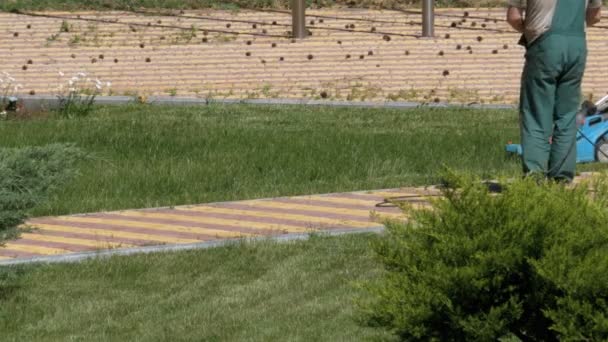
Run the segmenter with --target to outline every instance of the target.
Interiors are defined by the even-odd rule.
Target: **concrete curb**
[[[0,267],[26,264],[39,263],[49,264],[52,263],[69,263],[78,262],[89,259],[107,258],[113,256],[141,254],[164,252],[172,252],[203,249],[219,247],[242,241],[251,242],[269,240],[280,242],[285,242],[303,240],[309,239],[311,235],[332,236],[337,236],[346,234],[365,233],[379,233],[384,231],[384,226],[376,226],[378,227],[347,229],[338,229],[322,231],[317,231],[309,233],[301,233],[287,234],[278,236],[247,238],[249,239],[227,239],[187,244],[151,246],[111,250],[95,251],[52,256],[36,257],[27,259],[7,260],[0,261]]]
[[[152,96],[139,98],[127,96],[100,96],[95,98],[95,103],[99,105],[123,105],[131,103],[144,103],[154,105],[185,106],[192,106],[218,104],[247,104],[270,105],[307,105],[324,106],[347,107],[380,108],[414,109],[417,108],[463,108],[486,109],[515,109],[516,105],[504,104],[480,104],[476,103],[468,104],[438,103],[429,103],[394,101],[342,101],[299,99],[227,99],[197,98],[162,96]],[[59,97],[51,95],[17,95],[19,102],[19,107],[28,112],[46,111],[58,108],[59,104]],[[0,96],[0,100],[5,99]]]

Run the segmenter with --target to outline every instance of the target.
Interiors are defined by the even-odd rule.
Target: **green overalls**
[[[558,0],[550,29],[528,46],[525,56],[526,61],[522,77],[520,100],[521,130],[523,167],[526,174],[537,173],[558,180],[570,181],[575,177],[576,154],[576,113],[580,105],[581,93],[581,85],[586,63],[587,52],[585,30],[586,0]],[[549,143],[552,135],[552,144]]]

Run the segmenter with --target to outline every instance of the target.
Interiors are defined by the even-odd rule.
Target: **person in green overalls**
[[[526,175],[534,174],[554,180],[569,182],[575,177],[576,154],[576,136],[577,128],[576,115],[581,101],[581,85],[586,63],[587,51],[585,25],[590,26],[600,21],[602,0],[508,0],[507,21],[516,30],[523,34],[520,43],[526,47],[525,62],[522,76],[520,98],[520,115],[523,170]]]

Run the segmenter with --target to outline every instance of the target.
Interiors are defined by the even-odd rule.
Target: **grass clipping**
[[[59,144],[52,144],[47,146],[37,147],[15,148],[0,148],[0,242],[14,234],[14,228],[23,222],[26,217],[28,211],[48,198],[50,193],[66,183],[75,175],[77,162],[84,157],[83,151],[71,145]]]
[[[387,235],[373,246],[385,270],[381,278],[367,286],[367,295],[361,304],[366,324],[387,328],[403,340],[451,341],[455,340],[496,341],[608,340],[608,178],[604,175],[587,184],[569,187],[549,182],[538,185],[534,180],[518,180],[508,184],[501,194],[491,194],[479,179],[451,175],[450,186],[444,190],[445,198],[434,201],[433,209],[412,211],[406,208],[412,218],[408,223],[387,221]]]

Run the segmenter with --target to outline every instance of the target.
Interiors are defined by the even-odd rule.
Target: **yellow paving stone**
[[[137,211],[131,210],[129,211],[123,211],[116,213],[120,215],[158,219],[177,220],[196,223],[228,225],[243,228],[253,228],[263,230],[279,230],[290,232],[305,232],[310,230],[310,229],[294,226],[281,224],[265,223],[236,219],[223,219],[211,217],[201,217],[203,216],[196,217],[176,214],[156,213],[149,211]]]
[[[21,245],[17,243],[13,242],[7,242],[4,246],[0,248],[9,251],[15,251],[33,253],[47,255],[53,255],[60,254],[71,253],[71,251],[64,249],[48,247],[37,246],[31,245]]]
[[[152,234],[126,232],[122,231],[113,231],[100,229],[96,229],[66,226],[50,224],[44,224],[32,223],[31,226],[45,230],[69,233],[83,233],[109,237],[131,239],[137,239],[153,241],[160,243],[171,243],[178,244],[199,242],[201,240],[168,236]]]
[[[182,226],[175,224],[166,224],[149,222],[124,220],[105,218],[96,218],[84,216],[65,216],[57,219],[63,221],[81,223],[87,223],[104,224],[127,227],[143,228],[155,231],[176,232],[181,232],[214,236],[227,238],[248,236],[253,234],[208,228],[200,228],[196,227]]]
[[[277,212],[276,213],[270,212],[247,210],[242,210],[227,208],[207,206],[196,206],[194,207],[182,207],[176,208],[177,210],[215,213],[225,214],[244,215],[263,218],[272,218],[294,220],[306,222],[310,222],[314,224],[320,224],[329,226],[336,225],[344,225],[359,228],[374,226],[378,224],[355,221],[334,219],[309,215],[305,215]]]
[[[27,233],[23,233],[19,236],[24,239],[39,241],[43,242],[47,241],[52,242],[64,243],[89,247],[110,249],[113,248],[122,248],[133,247],[134,245],[126,243],[118,243],[106,241],[99,239],[95,240],[76,238],[37,234]]]

